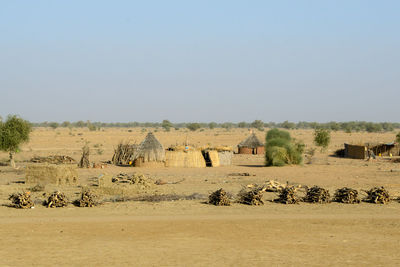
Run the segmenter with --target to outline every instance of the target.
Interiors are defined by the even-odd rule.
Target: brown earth
[[[51,192],[57,189],[66,193],[70,200],[78,199],[81,186],[47,186],[43,191],[31,193],[36,202],[35,209],[21,210],[8,207],[10,203],[7,196],[18,191],[27,190],[32,186],[23,183],[25,162],[35,155],[42,156],[53,154],[67,155],[79,160],[82,145],[88,140],[91,151],[91,160],[97,162],[110,160],[115,146],[122,140],[142,141],[146,133],[139,129],[107,129],[95,132],[78,129],[40,129],[33,131],[31,140],[16,157],[19,170],[13,170],[5,166],[0,166],[0,266],[36,265],[45,266],[87,265],[92,266],[124,265],[149,266],[193,266],[216,265],[231,266],[306,265],[400,266],[400,203],[394,200],[389,205],[378,205],[366,203],[351,205],[332,203],[323,205],[311,204],[286,205],[274,203],[275,193],[265,193],[266,205],[257,207],[235,204],[225,207],[215,207],[204,203],[208,194],[222,187],[234,195],[244,186],[253,183],[262,183],[271,178],[278,181],[326,187],[333,194],[335,189],[346,186],[359,190],[377,186],[386,186],[393,198],[400,196],[400,164],[381,157],[374,161],[344,159],[329,156],[345,142],[390,141],[394,139],[395,133],[332,133],[332,143],[327,152],[317,152],[311,165],[263,168],[263,156],[234,155],[234,166],[198,169],[194,168],[133,168],[109,166],[104,169],[79,169],[80,185],[93,188],[94,178],[101,174],[114,175],[120,172],[144,174],[154,180],[161,179],[167,182],[184,181],[178,184],[155,185],[150,194],[166,194],[189,195],[198,192],[199,199],[156,202],[129,201],[125,202],[113,202],[117,196],[104,192],[102,199],[108,202],[93,208],[80,208],[70,205],[65,208],[49,209],[40,205],[43,192]],[[230,131],[215,129],[194,133],[181,130],[167,133],[160,130],[155,133],[164,146],[181,144],[187,139],[193,145],[223,145],[234,146],[247,136],[248,130],[237,129]],[[296,130],[291,132],[294,137],[304,141],[307,147],[312,147],[312,131]],[[232,176],[228,174],[247,172],[252,176]],[[0,153],[0,159],[6,161],[7,153]],[[265,133],[257,131],[262,140]]]

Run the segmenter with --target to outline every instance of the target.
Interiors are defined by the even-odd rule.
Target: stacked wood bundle
[[[358,192],[357,190],[345,187],[344,188],[338,189],[336,191],[334,195],[334,201],[342,203],[351,204],[360,203],[360,201],[358,198]]]
[[[90,166],[89,156],[90,152],[89,147],[90,146],[86,145],[82,148],[82,156],[80,161],[78,165],[79,168],[89,168]]]
[[[114,154],[112,158],[112,163],[115,165],[132,165],[134,158],[133,159],[136,149],[137,149],[137,145],[132,145],[128,143],[121,143],[123,142],[119,143],[116,149],[114,149]]]
[[[81,193],[81,196],[79,200],[79,206],[82,207],[93,207],[97,205],[96,198],[98,197],[93,192],[89,190],[86,190]]]
[[[383,187],[375,187],[367,191],[364,191],[367,193],[367,197],[365,199],[366,203],[367,202],[378,204],[388,204],[386,203],[390,202],[390,197],[388,191]]]
[[[329,203],[330,201],[330,195],[328,190],[317,186],[313,186],[315,187],[307,188],[306,193],[306,195],[304,199],[305,202],[314,203],[321,203],[319,204],[325,203]]]
[[[228,195],[222,188],[218,190],[209,195],[209,204],[212,204],[218,206],[230,206],[230,201]]]
[[[68,200],[64,193],[60,192],[61,191],[57,191],[53,193],[52,193],[45,202],[45,205],[49,208],[51,208],[64,207],[68,205]]]
[[[32,158],[31,159],[30,161],[34,163],[41,163],[60,164],[76,164],[76,161],[72,158],[68,156],[62,155],[49,155],[51,156],[44,157],[36,156]]]
[[[13,194],[9,197],[9,201],[10,199],[12,203],[15,208],[28,209],[33,207],[34,205],[33,200],[32,202],[30,192],[25,192],[23,193],[17,193]]]
[[[262,200],[265,189],[264,187],[259,187],[255,186],[257,187],[251,188],[250,190],[243,188],[238,194],[238,202],[243,204],[252,205],[262,205],[264,204],[263,200]]]
[[[300,198],[296,195],[296,190],[299,188],[292,186],[286,186],[278,191],[279,193],[279,198],[274,201],[277,202],[285,204],[296,204],[300,202]]]

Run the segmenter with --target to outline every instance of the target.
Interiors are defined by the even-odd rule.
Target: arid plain
[[[263,167],[264,156],[234,155],[232,166],[209,168],[144,168],[118,167],[110,165],[103,169],[79,169],[79,184],[75,186],[47,186],[44,191],[60,190],[65,192],[72,201],[81,191],[81,186],[90,187],[94,178],[100,175],[115,175],[121,172],[130,173],[141,173],[154,180],[160,179],[167,182],[183,181],[177,184],[156,185],[147,194],[199,195],[197,199],[155,202],[143,201],[107,202],[92,208],[81,208],[70,205],[64,208],[52,209],[36,204],[35,209],[22,210],[9,207],[8,195],[17,191],[28,190],[29,186],[23,183],[25,175],[24,168],[32,156],[67,155],[79,161],[82,146],[88,142],[91,150],[90,159],[93,163],[111,160],[115,148],[120,141],[141,142],[151,129],[164,147],[183,143],[187,140],[194,146],[211,145],[235,146],[250,134],[249,129],[217,129],[191,132],[184,129],[167,132],[160,129],[122,128],[109,128],[99,131],[75,128],[71,129],[61,128],[55,129],[35,128],[31,135],[31,139],[16,156],[18,169],[14,170],[7,166],[0,166],[0,266],[28,265],[53,266],[85,265],[90,266],[128,265],[139,266],[214,266],[218,265],[241,266],[300,265],[400,266],[400,204],[396,199],[385,205],[365,203],[355,204],[309,204],[285,205],[272,202],[277,196],[272,192],[265,193],[265,206],[250,206],[234,203],[230,206],[220,207],[205,204],[209,194],[222,187],[234,196],[244,186],[255,183],[261,184],[268,180],[306,185],[317,185],[327,188],[333,194],[335,189],[347,186],[359,190],[380,186],[387,188],[393,198],[400,197],[400,163],[393,163],[384,158],[368,161],[332,157],[333,152],[347,142],[389,142],[394,140],[396,133],[356,133],[332,132],[332,142],[326,152],[317,151],[311,164],[281,167]],[[313,147],[313,130],[290,130],[292,137],[303,141],[307,148]],[[245,172],[251,176],[233,176],[229,174]],[[7,153],[0,153],[1,162],[7,161]],[[34,198],[40,199],[43,192],[32,192]],[[264,141],[265,132],[256,131],[258,137]]]

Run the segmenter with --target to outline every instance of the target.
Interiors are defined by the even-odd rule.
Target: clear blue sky
[[[400,75],[400,1],[337,0],[333,1],[310,0],[274,1],[227,0],[193,1],[76,1],[10,1],[0,0],[0,115],[17,114],[31,121],[67,121],[86,120],[112,122],[171,120],[175,122],[208,121],[251,121],[258,119],[265,121],[344,121],[355,120],[399,122]]]

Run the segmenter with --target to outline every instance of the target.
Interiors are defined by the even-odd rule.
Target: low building
[[[241,154],[264,154],[265,150],[264,144],[260,141],[254,133],[252,133],[252,134],[240,143],[238,145],[238,153]]]

